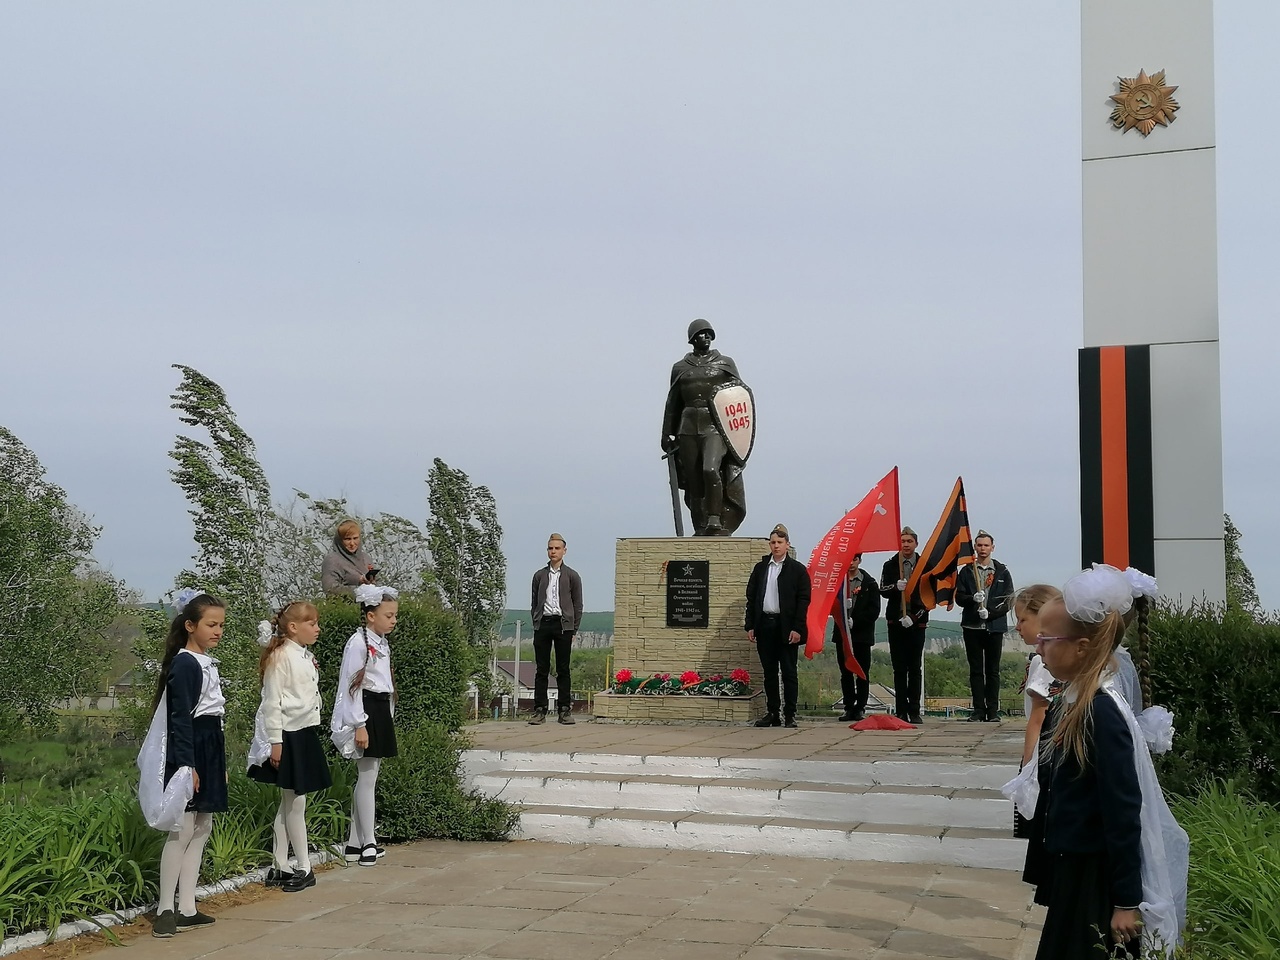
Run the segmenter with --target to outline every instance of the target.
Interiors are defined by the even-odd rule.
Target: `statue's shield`
[[[734,380],[719,387],[712,399],[713,419],[732,456],[741,465],[745,465],[754,445],[755,425],[754,399],[750,388],[742,382]]]

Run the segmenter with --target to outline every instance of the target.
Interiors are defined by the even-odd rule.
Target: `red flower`
[[[744,684],[750,684],[750,674],[745,669],[739,668],[731,671],[730,679],[736,682]]]
[[[723,675],[718,674],[711,676],[710,681],[713,682],[719,682],[723,680]]]
[[[695,671],[689,670],[680,675],[680,679],[683,684],[689,685],[699,683],[701,679],[698,673]]]
[[[626,668],[618,670],[615,676],[615,681],[618,683],[627,683],[632,679],[633,675],[631,670]]]
[[[670,673],[657,674],[656,677],[658,679],[664,681],[670,680]]]

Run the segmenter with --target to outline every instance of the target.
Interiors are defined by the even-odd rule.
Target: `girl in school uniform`
[[[1111,680],[1116,668],[1114,659],[1135,594],[1130,578],[1115,568],[1098,565],[1067,582],[1061,598],[1047,601],[1039,612],[1038,649],[1050,673],[1066,684],[1052,711],[1052,728],[1042,741],[1049,780],[1045,819],[1045,849],[1050,859],[1044,886],[1048,909],[1036,960],[1101,956],[1135,958],[1150,948],[1172,953],[1185,921],[1186,835],[1173,820],[1156,779],[1145,736],[1126,698]]]
[[[179,610],[169,629],[159,675],[155,704],[166,703],[167,738],[165,742],[164,782],[166,786],[180,770],[191,777],[193,793],[177,829],[171,830],[161,854],[158,903],[152,934],[162,939],[215,921],[196,909],[195,892],[204,848],[211,831],[213,813],[227,811],[227,776],[223,727],[225,704],[216,661],[209,653],[221,640],[225,619],[224,603],[211,595],[188,588],[180,591],[174,601]]]
[[[1049,859],[1044,848],[1044,811],[1048,798],[1048,770],[1042,766],[1043,752],[1039,747],[1046,714],[1051,700],[1061,688],[1061,683],[1051,674],[1038,653],[1032,653],[1029,659],[1022,688],[1027,726],[1020,770],[1027,771],[1031,764],[1042,765],[1035,781],[1039,789],[1038,798],[1031,803],[1035,811],[1034,816],[1024,817],[1015,814],[1015,837],[1029,840],[1024,864],[1023,881],[1037,887],[1036,903],[1044,903],[1041,887],[1044,883]],[[1062,598],[1061,590],[1046,584],[1033,584],[1018,591],[1013,602],[1017,631],[1025,644],[1035,647],[1039,630],[1039,612],[1047,601]]]
[[[354,790],[350,832],[344,852],[346,861],[372,867],[385,852],[375,842],[375,790],[381,759],[397,756],[397,746],[393,722],[394,692],[388,634],[395,628],[398,612],[398,592],[390,587],[367,584],[355,588],[355,598],[361,607],[363,622],[346,644],[339,674],[339,681],[331,725],[332,739],[341,754],[356,761],[358,777]]]
[[[265,647],[260,659],[261,703],[255,723],[255,734],[249,755],[248,776],[260,782],[276,784],[281,790],[281,800],[274,824],[274,863],[266,878],[266,886],[279,886],[287,893],[298,892],[317,883],[310,863],[305,820],[306,794],[328,788],[332,782],[319,733],[321,702],[318,667],[310,649],[319,637],[318,608],[307,602],[292,602],[283,607],[273,620],[259,624],[259,643]],[[297,861],[297,870],[291,869],[288,854],[291,844]]]

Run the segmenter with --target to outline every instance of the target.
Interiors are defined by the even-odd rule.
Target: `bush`
[[[1169,792],[1190,796],[1211,779],[1231,780],[1243,791],[1269,803],[1280,803],[1280,669],[1280,624],[1273,621],[1256,622],[1213,605],[1196,605],[1185,611],[1166,607],[1154,612],[1151,619],[1151,672],[1153,701],[1174,712],[1177,735],[1171,752],[1156,760],[1162,783]]]
[[[1172,809],[1191,839],[1187,933],[1188,955],[1197,958],[1271,960],[1280,959],[1280,811],[1270,805],[1251,802],[1230,784],[1216,783],[1193,798],[1176,800]]]
[[[395,719],[399,756],[383,763],[376,786],[380,835],[398,841],[433,838],[498,840],[507,837],[519,817],[507,804],[465,791],[461,784],[460,755],[466,741],[457,733],[463,718],[464,693],[475,655],[457,618],[433,601],[405,595],[400,599],[398,623],[390,638],[393,669],[397,693]],[[321,635],[316,645],[325,703],[331,710],[343,648],[361,622],[360,609],[348,599],[332,598],[320,602]],[[335,756],[331,766],[353,771],[353,765]]]
[[[518,821],[518,813],[501,801],[462,789],[459,769],[461,738],[440,724],[425,723],[397,729],[398,757],[383,764],[377,784],[377,804],[380,831],[388,840],[399,841],[426,838],[444,838],[462,840],[505,840]]]

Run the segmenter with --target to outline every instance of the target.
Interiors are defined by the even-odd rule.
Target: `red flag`
[[[871,519],[866,528],[860,549],[861,552],[898,552],[900,548],[900,533],[901,529],[898,481],[898,470],[896,466],[881,482],[877,487],[880,491]]]
[[[941,604],[948,610],[952,608],[955,585],[959,566],[974,562],[975,558],[970,533],[962,478],[958,478],[943,513],[911,575],[904,594],[908,598],[916,596],[924,607],[930,610]]]
[[[895,527],[899,513],[897,498],[897,470],[896,466],[851,510],[821,539],[811,555],[808,566],[811,585],[811,596],[807,619],[806,657],[812,659],[824,646],[827,620],[831,613],[835,596],[844,581],[849,562],[853,555],[863,551],[865,536],[887,516],[892,517]],[[850,649],[845,663],[853,672],[860,673]],[[895,530],[894,548],[879,547],[875,549],[896,549],[897,535]]]

